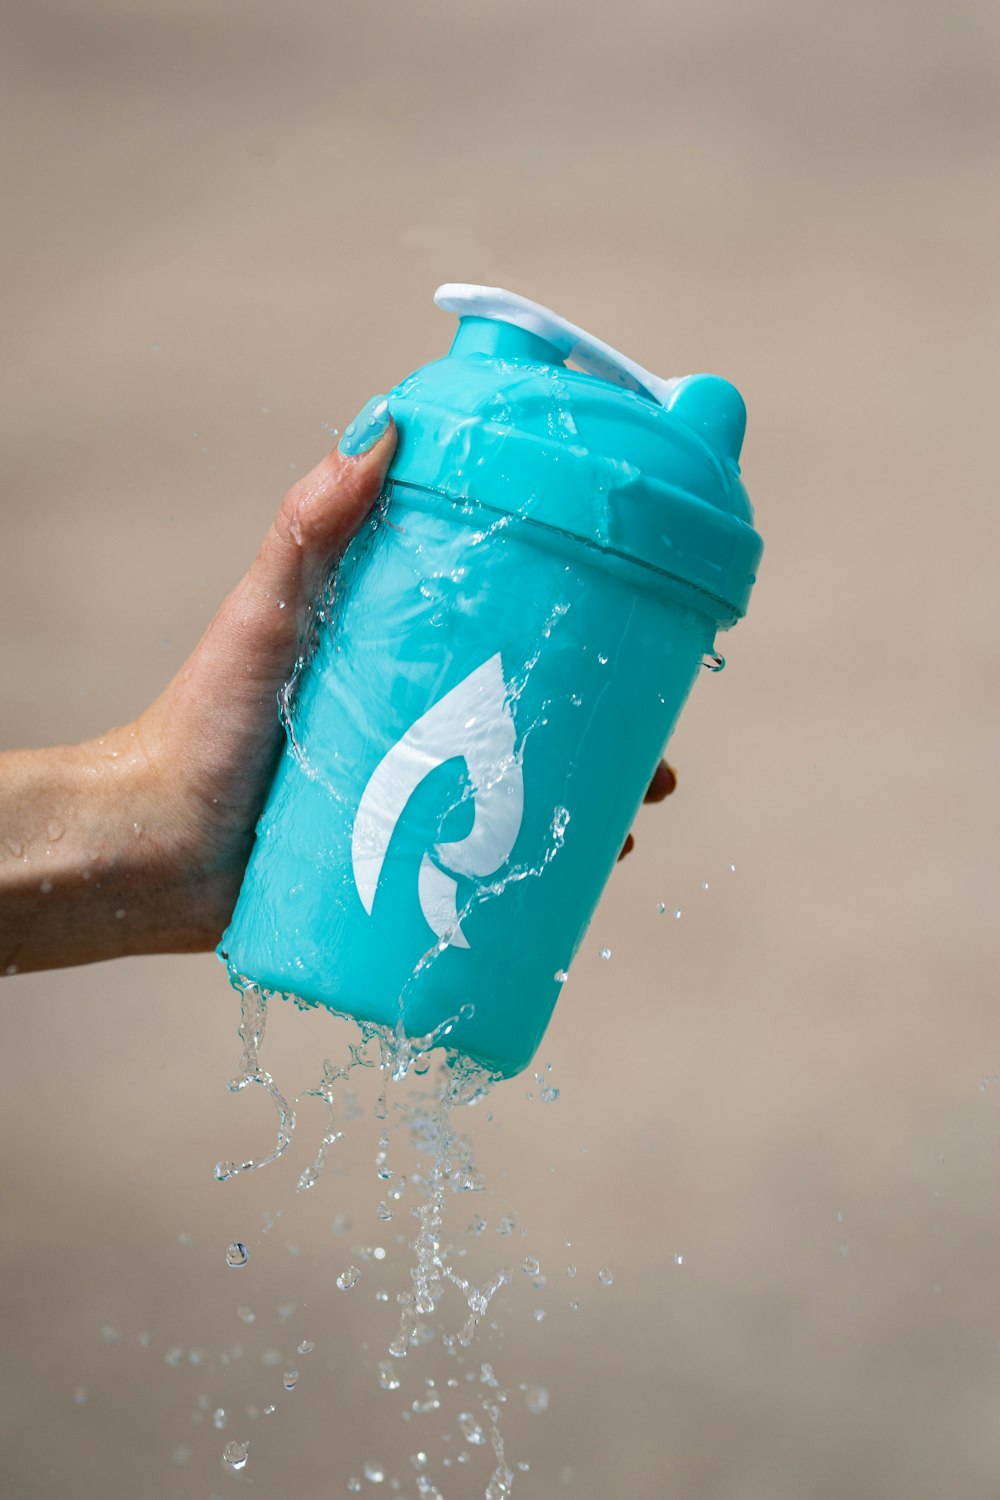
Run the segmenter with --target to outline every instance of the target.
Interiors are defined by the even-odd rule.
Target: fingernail
[[[388,402],[385,396],[379,395],[372,398],[353,421],[346,427],[339,444],[339,451],[344,455],[350,457],[358,456],[370,450],[384,434],[388,427],[390,419]]]

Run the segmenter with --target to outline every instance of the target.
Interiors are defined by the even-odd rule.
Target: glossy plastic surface
[[[387,396],[399,435],[382,508],[354,541],[337,574],[335,612],[298,684],[289,739],[261,821],[238,903],[219,950],[239,973],[262,985],[421,1037],[449,1026],[444,1044],[507,1076],[526,1066],[539,1043],[568,969],[704,655],[745,609],[762,547],[737,467],[746,414],[738,391],[716,376],[664,382],[544,309],[493,289],[464,288],[464,315],[449,354],[412,374]],[[574,349],[590,373],[565,367]]]
[[[712,635],[712,624],[696,611],[658,599],[583,561],[566,562],[534,539],[540,529],[408,490],[391,499],[385,519],[357,539],[340,572],[336,618],[300,683],[294,716],[298,752],[289,744],[278,771],[241,895],[222,947],[240,971],[264,985],[420,1036],[460,1016],[446,1044],[509,1076],[526,1065],[537,1047],[571,962]],[[366,791],[375,783],[379,803],[358,836]],[[477,822],[481,835],[472,856],[462,855]],[[413,726],[430,723],[414,744]]]

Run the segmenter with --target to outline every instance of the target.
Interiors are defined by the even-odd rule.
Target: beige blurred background
[[[768,550],[748,619],[725,642],[728,670],[700,682],[672,747],[681,785],[670,805],[641,814],[636,854],[614,875],[540,1056],[562,1096],[542,1106],[531,1079],[507,1086],[472,1123],[491,1185],[477,1255],[537,1254],[549,1279],[539,1291],[518,1273],[460,1376],[489,1359],[509,1394],[504,1429],[520,1496],[669,1496],[673,1500],[986,1500],[1000,1493],[1000,1025],[997,1000],[997,405],[1000,11],[990,2],[455,0],[322,5],[305,0],[7,0],[2,9],[3,314],[0,742],[7,746],[84,738],[135,714],[175,669],[250,556],[289,480],[313,464],[366,398],[446,349],[453,325],[430,301],[444,279],[504,284],[557,308],[664,374],[713,368],[741,385],[751,414],[743,465]],[[236,999],[208,956],[138,960],[6,981],[3,994],[0,1489],[5,1496],[209,1500],[249,1486],[264,1496],[416,1495],[421,1450],[446,1500],[482,1494],[487,1467],[454,1465],[454,1415],[412,1412],[427,1379],[454,1373],[437,1344],[410,1357],[398,1393],[377,1388],[393,1317],[374,1292],[405,1285],[406,1254],[378,1221],[371,1087],[328,1176],[307,1200],[293,1189],[320,1122],[305,1106],[293,1162],[219,1188],[215,1159],[265,1149],[272,1128],[264,1102],[226,1094],[238,1053]],[[288,1010],[273,1017],[267,1058],[294,1092],[350,1039],[342,1022]],[[348,1297],[333,1287],[356,1247],[389,1246]],[[245,1471],[225,1474],[219,1454],[230,1437],[252,1443]],[[252,1248],[244,1272],[223,1264],[231,1238]],[[548,1411],[531,1412],[522,1385],[547,1387]],[[293,1396],[280,1387],[288,1362],[303,1372]],[[459,1240],[476,1206],[453,1205]]]

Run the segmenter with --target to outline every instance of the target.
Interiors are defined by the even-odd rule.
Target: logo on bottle
[[[366,786],[357,809],[352,836],[352,867],[358,893],[369,916],[393,831],[415,790],[433,770],[450,759],[464,759],[474,801],[474,821],[470,833],[461,840],[437,844],[423,855],[418,874],[418,896],[424,917],[437,938],[457,947],[470,947],[461,927],[457,906],[458,876],[479,879],[499,870],[510,857],[523,817],[523,779],[520,761],[514,756],[515,729],[499,652],[466,677],[420,717],[381,759]]]

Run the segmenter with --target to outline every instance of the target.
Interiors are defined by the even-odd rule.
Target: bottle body
[[[263,986],[419,1037],[454,1021],[445,1045],[506,1076],[526,1066],[537,1048],[569,967],[664,747],[714,635],[715,623],[656,575],[535,522],[409,485],[396,484],[381,515],[354,540],[337,573],[332,623],[324,627],[296,686],[289,736],[262,818],[237,907],[220,948],[238,973]]]

